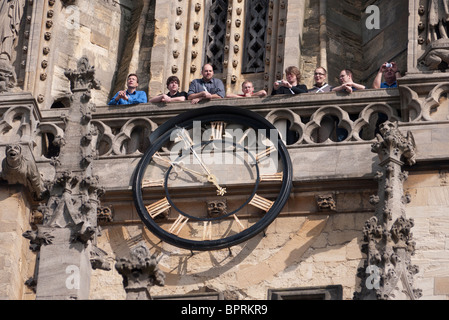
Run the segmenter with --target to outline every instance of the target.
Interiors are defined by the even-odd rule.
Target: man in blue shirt
[[[377,75],[373,82],[373,86],[372,84],[373,89],[386,88],[397,88],[397,79],[401,77],[401,75],[395,62],[390,62],[392,63],[385,62],[381,67],[379,70]],[[382,83],[382,75],[384,78],[385,82]]]
[[[138,76],[135,74],[129,74],[127,80],[127,85],[128,89],[117,92],[115,96],[109,101],[108,105],[129,105],[143,103],[147,103],[147,94],[143,91],[137,91],[138,83]]]
[[[225,89],[222,81],[213,77],[214,73],[213,68],[210,64],[205,64],[202,69],[202,74],[203,78],[193,80],[189,86],[188,97],[192,104],[195,104],[199,102],[204,99],[219,99],[225,97]]]

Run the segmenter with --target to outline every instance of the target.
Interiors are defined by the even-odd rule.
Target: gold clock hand
[[[168,164],[171,166],[175,167],[175,166],[180,168],[180,169],[184,171],[189,172],[198,176],[205,177],[209,176],[208,175],[191,169],[184,166],[177,162],[173,162],[160,156],[157,152],[153,157],[154,158],[166,163],[167,164]]]
[[[177,134],[179,138],[181,138],[197,160],[207,175],[207,177],[208,181],[212,183],[216,186],[217,190],[217,195],[224,196],[225,192],[226,194],[226,189],[221,187],[218,183],[218,181],[215,175],[213,175],[204,163],[201,158],[196,152],[193,147],[193,142],[189,135],[187,133],[186,135],[186,130],[182,130]]]
[[[225,193],[226,195],[226,188],[222,188],[218,183],[218,181],[215,175],[211,174],[207,176],[207,178],[209,182],[213,183],[217,188],[217,195],[224,196]]]

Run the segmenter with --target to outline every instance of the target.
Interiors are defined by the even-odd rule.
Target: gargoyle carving
[[[160,286],[164,286],[165,280],[165,275],[158,267],[156,258],[150,254],[149,249],[143,244],[132,249],[129,258],[122,258],[117,261],[115,265],[116,270],[122,275],[124,287],[127,294],[127,300],[150,300],[151,298],[149,291],[148,292],[149,287],[156,285]]]
[[[333,194],[327,194],[325,195],[320,195],[316,196],[316,199],[319,210],[329,210],[336,211],[336,202]]]
[[[8,181],[9,184],[15,184],[17,183],[26,186],[35,197],[41,199],[45,190],[44,185],[37,167],[34,161],[29,160],[22,155],[22,149],[20,145],[16,144],[6,146],[5,157],[2,163],[2,178]]]

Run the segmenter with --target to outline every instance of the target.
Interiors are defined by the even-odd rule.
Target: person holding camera
[[[306,86],[299,83],[301,79],[301,74],[298,68],[294,66],[289,66],[291,67],[286,68],[285,72],[286,76],[286,80],[279,80],[274,83],[273,88],[272,95],[285,94],[296,94],[307,93],[308,91]]]
[[[397,88],[397,79],[401,77],[401,74],[398,69],[396,62],[385,62],[380,68],[376,77],[373,82],[372,88],[374,89],[385,88]],[[385,82],[382,83],[382,75],[385,81]]]

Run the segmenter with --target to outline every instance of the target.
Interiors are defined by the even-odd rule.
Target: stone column
[[[116,270],[122,275],[124,287],[127,294],[127,300],[151,300],[151,296],[149,290],[150,287],[155,285],[162,286],[164,285],[165,275],[158,269],[155,257],[150,255],[149,249],[143,244],[141,244],[131,250],[130,258],[122,258],[118,260],[115,266]]]
[[[411,258],[415,250],[415,244],[412,239],[411,229],[414,225],[413,219],[406,219],[405,206],[409,200],[408,196],[404,195],[403,184],[409,174],[401,169],[406,163],[412,166],[415,162],[415,143],[412,135],[409,131],[406,137],[398,130],[397,124],[388,121],[381,125],[381,134],[377,136],[378,141],[372,145],[372,152],[379,154],[381,171],[377,172],[376,177],[379,183],[378,194],[371,197],[371,203],[376,205],[376,215],[365,223],[364,232],[364,239],[367,243],[362,246],[362,250],[367,256],[364,267],[360,269],[358,275],[362,280],[362,290],[354,295],[354,299],[407,300],[405,299],[415,300],[421,296],[421,290],[413,288],[413,277],[418,271],[418,267],[411,264]]]

